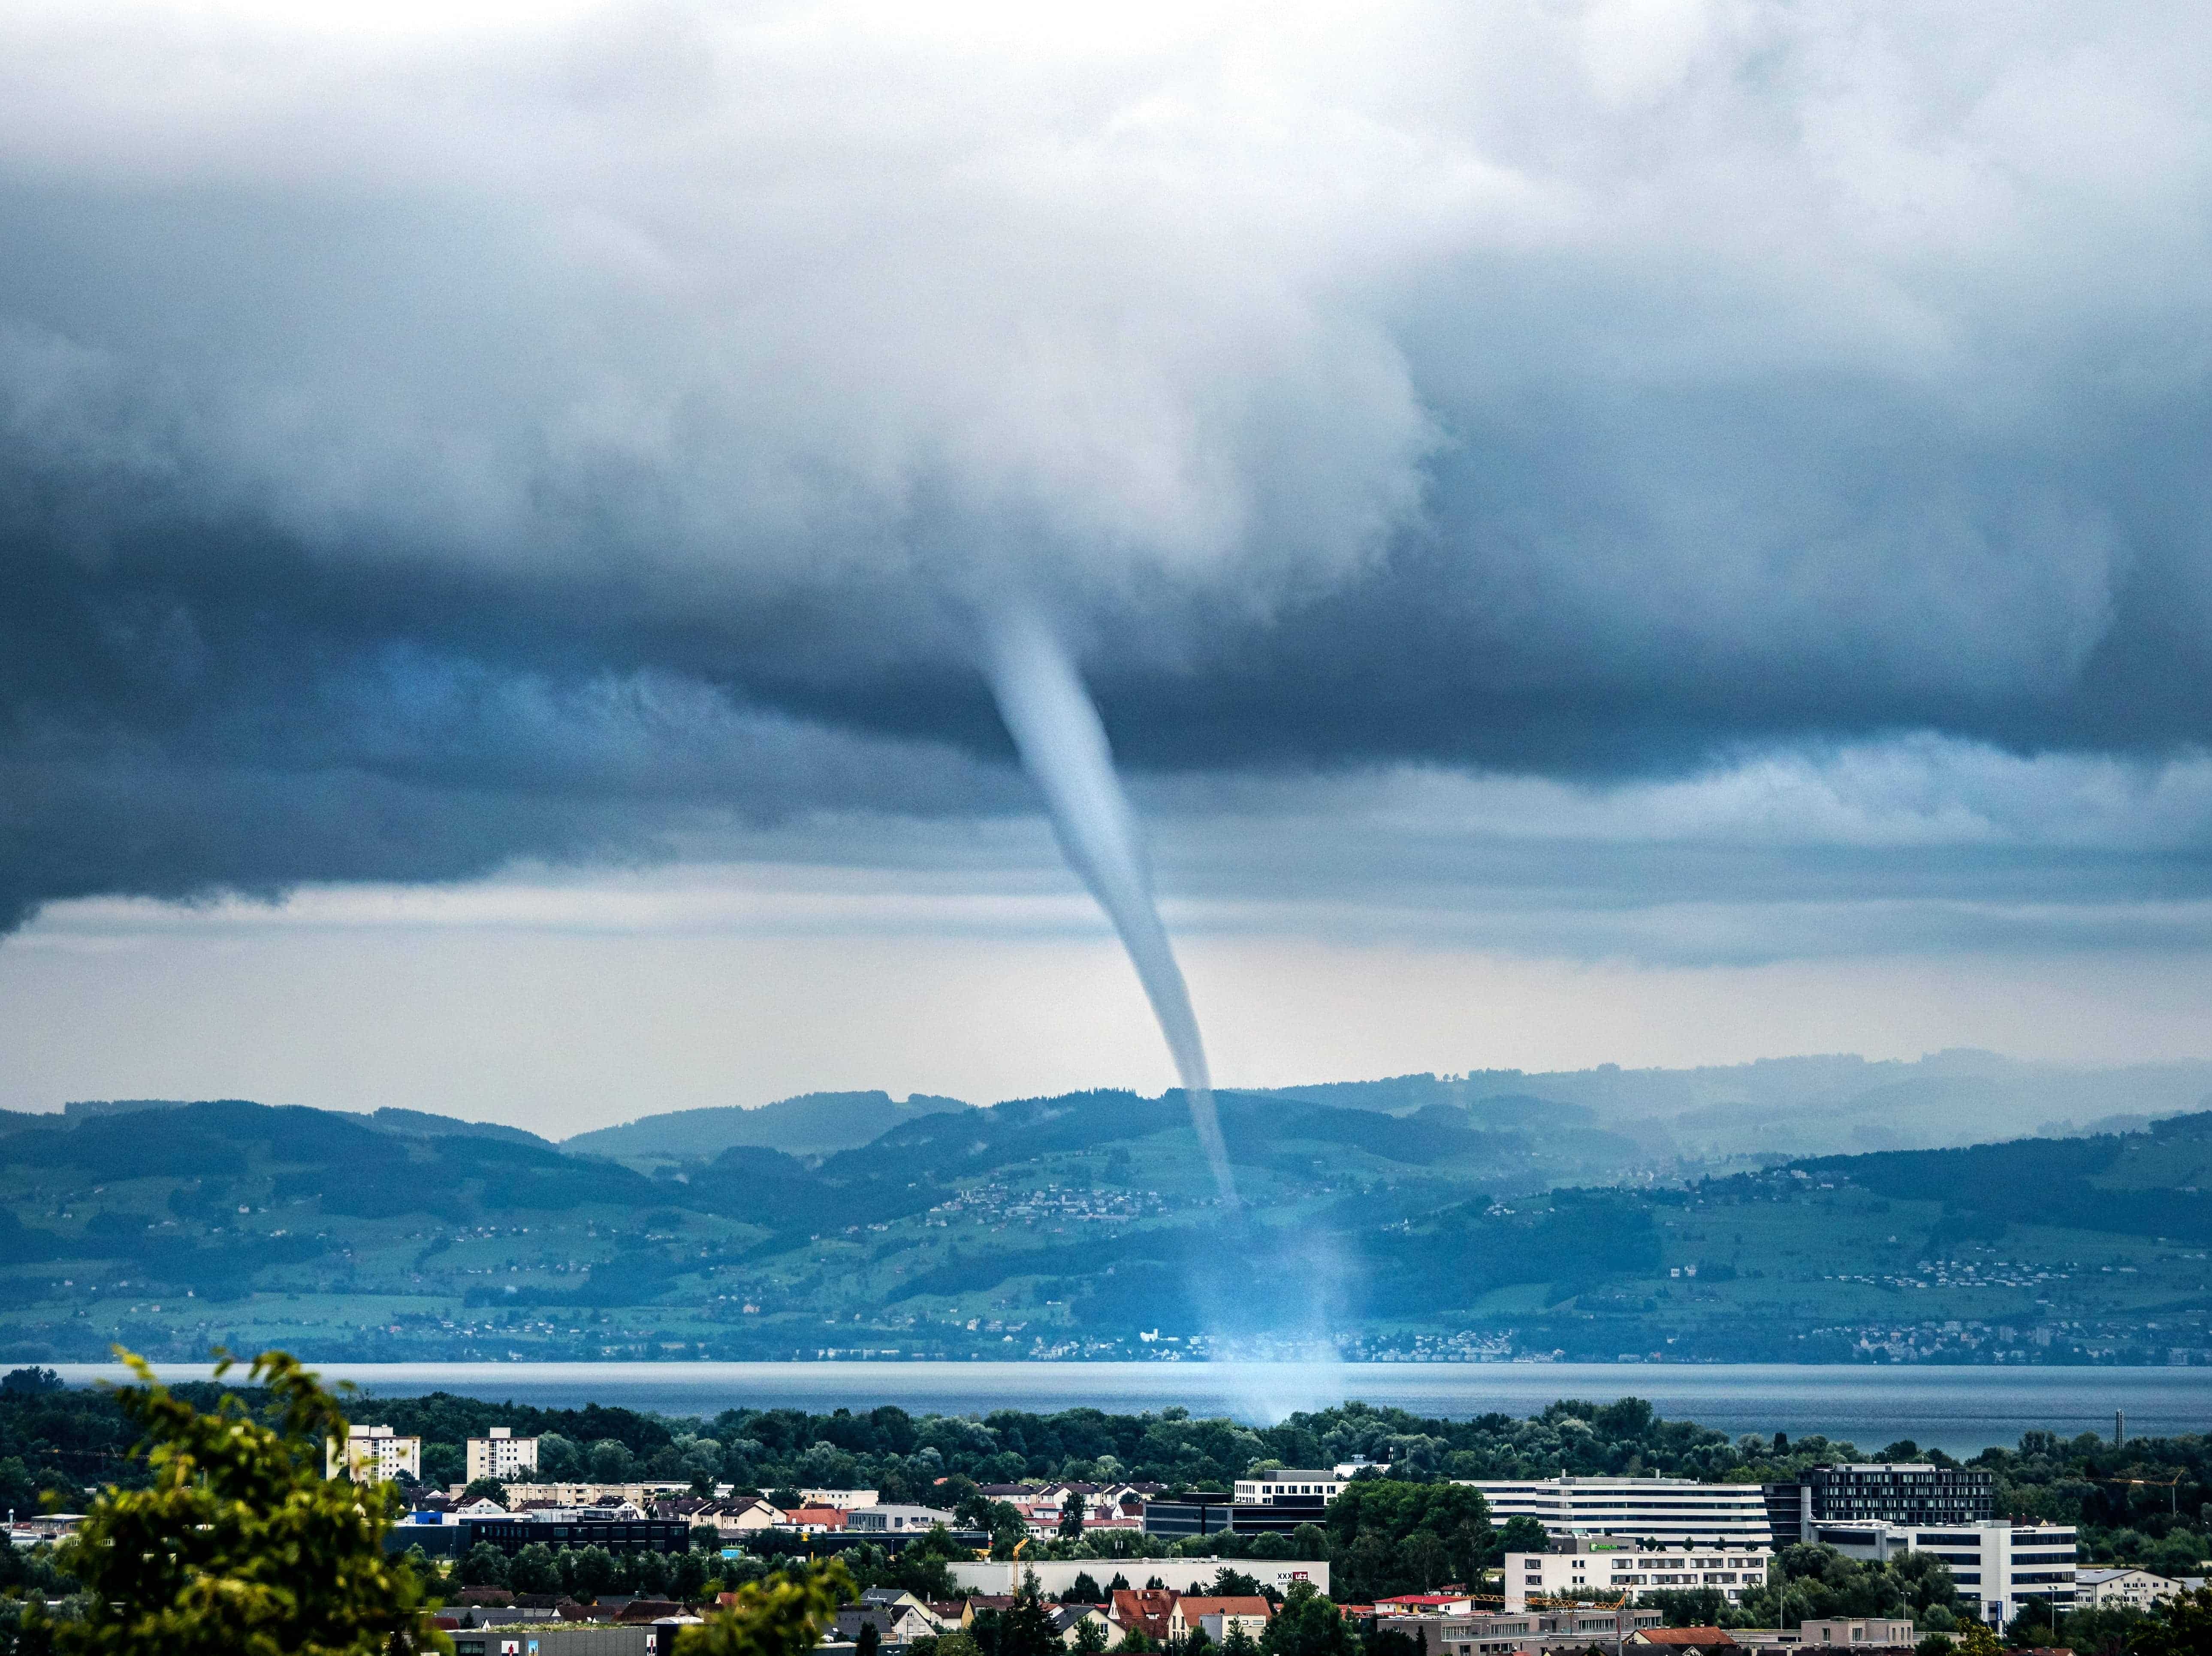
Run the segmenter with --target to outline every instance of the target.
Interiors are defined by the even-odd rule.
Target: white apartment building
[[[1948,1563],[1960,1595],[1985,1623],[2002,1628],[2030,1603],[2048,1602],[2062,1611],[2074,1609],[2077,1602],[2077,1534],[2070,1525],[2014,1525],[2002,1519],[1939,1526],[1902,1526],[1881,1524],[1820,1523],[1806,1537],[1835,1547],[1850,1557],[1878,1560],[1915,1550],[1930,1553]]]
[[[1571,1540],[1569,1551],[1508,1554],[1504,1561],[1504,1608],[1510,1615],[1527,1611],[1531,1599],[1564,1600],[1595,1594],[1607,1604],[1620,1598],[1632,1604],[1651,1592],[1712,1588],[1729,1604],[1765,1581],[1771,1550],[1765,1546],[1711,1546],[1676,1549],[1643,1547],[1633,1542],[1578,1536]]]
[[[421,1474],[421,1438],[415,1436],[398,1436],[390,1426],[350,1425],[346,1441],[342,1445],[333,1439],[326,1442],[326,1476],[335,1477],[343,1470],[356,1482],[373,1483],[389,1481],[402,1474],[418,1480]]]
[[[2136,1568],[2080,1568],[2076,1573],[2077,1603],[2092,1606],[2126,1606],[2147,1611],[2155,1604],[2183,1592],[2183,1582]]]
[[[1655,1542],[1674,1546],[1695,1543],[1707,1549],[1771,1548],[1772,1537],[1762,1486],[1756,1484],[1723,1484],[1668,1478],[1564,1477],[1540,1480],[1455,1480],[1483,1494],[1494,1525],[1520,1515],[1537,1519],[1552,1537],[1588,1535]]]
[[[878,1504],[879,1492],[872,1489],[805,1489],[799,1491],[804,1506],[832,1507],[847,1511],[863,1507],[872,1507]]]
[[[1278,1495],[1306,1499],[1320,1496],[1325,1503],[1334,1500],[1352,1475],[1342,1468],[1330,1469],[1281,1469],[1234,1481],[1233,1497],[1237,1504],[1274,1504]]]
[[[538,1464],[538,1440],[536,1437],[515,1438],[510,1428],[490,1428],[489,1436],[467,1438],[465,1446],[467,1482],[489,1478],[504,1483],[523,1480],[524,1473],[534,1478]]]

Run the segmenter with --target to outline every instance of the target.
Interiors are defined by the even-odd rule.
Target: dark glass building
[[[1825,1522],[1876,1522],[1911,1527],[1966,1524],[1994,1518],[1994,1478],[1987,1470],[1923,1464],[1839,1464],[1810,1468],[1799,1481],[1764,1486],[1774,1546],[1779,1548],[1807,1538],[1814,1525]]]

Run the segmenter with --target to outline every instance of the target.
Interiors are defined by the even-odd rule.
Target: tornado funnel
[[[1194,1126],[1225,1209],[1236,1213],[1238,1200],[1216,1111],[1203,1044],[1183,977],[1158,912],[1133,813],[1118,779],[1103,724],[1065,647],[1043,617],[1030,607],[1002,608],[988,619],[987,672],[997,703],[1026,770],[1045,796],[1062,852],[1114,924],[1155,1014],[1185,1092]]]

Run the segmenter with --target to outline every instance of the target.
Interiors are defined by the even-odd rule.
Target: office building
[[[1731,1604],[1765,1581],[1771,1551],[1764,1546],[1646,1548],[1631,1541],[1579,1536],[1570,1538],[1564,1551],[1507,1554],[1504,1562],[1504,1605],[1508,1613],[1526,1610],[1531,1600],[1566,1600],[1594,1595],[1634,1603],[1652,1592],[1712,1588]]]
[[[2045,1603],[2062,1611],[2073,1610],[2077,1601],[2077,1536],[2072,1525],[2021,1525],[1995,1519],[1966,1525],[1920,1527],[1863,1523],[1814,1525],[1806,1538],[1834,1547],[1850,1557],[1881,1561],[1905,1553],[1926,1551],[1948,1563],[1960,1598],[1981,1619],[2000,1628],[2031,1603]]]
[[[1975,1523],[1994,1517],[1994,1476],[1984,1470],[1921,1464],[1845,1464],[1810,1468],[1798,1481],[1764,1486],[1774,1544],[1782,1547],[1803,1539],[1814,1524],[1822,1522],[1877,1522],[1907,1527],[1932,1527]]]
[[[490,1479],[504,1483],[532,1479],[538,1467],[538,1440],[536,1437],[515,1438],[510,1428],[490,1428],[488,1437],[470,1437],[465,1442],[465,1464],[467,1482]]]
[[[1324,1504],[1334,1499],[1349,1478],[1333,1469],[1282,1469],[1235,1481],[1233,1495],[1239,1504],[1273,1504],[1279,1498],[1310,1501],[1317,1498]]]
[[[1227,1531],[1231,1527],[1232,1498],[1226,1491],[1218,1492],[1192,1492],[1170,1499],[1156,1499],[1146,1503],[1142,1515],[1145,1534],[1176,1538]]]
[[[1583,1535],[1620,1537],[1678,1546],[1690,1542],[1707,1547],[1766,1547],[1771,1544],[1771,1531],[1763,1489],[1756,1484],[1719,1484],[1667,1478],[1560,1477],[1543,1480],[1455,1480],[1482,1493],[1495,1525],[1522,1515],[1536,1519],[1553,1537]]]
[[[390,1426],[352,1425],[343,1445],[332,1439],[326,1443],[326,1476],[336,1477],[343,1470],[356,1482],[373,1483],[386,1482],[402,1476],[418,1481],[421,1474],[421,1439],[416,1436],[398,1436]]]
[[[1534,1611],[1407,1616],[1391,1618],[1387,1626],[1437,1656],[1538,1656],[1538,1652],[1613,1650],[1636,1633],[1657,1628],[1664,1618],[1660,1610],[1630,1608],[1613,1610],[1585,1605]]]
[[[951,1512],[916,1506],[890,1503],[877,1503],[845,1509],[823,1508],[819,1511],[843,1511],[844,1528],[851,1534],[880,1534],[927,1531],[940,1525],[949,1531],[956,1526],[956,1519]]]

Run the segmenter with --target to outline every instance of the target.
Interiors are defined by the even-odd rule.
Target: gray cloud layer
[[[924,22],[848,6],[611,8],[527,30],[308,30],[117,8],[21,13],[0,27],[0,920],[65,895],[466,875],[516,855],[654,857],[714,819],[771,825],[829,810],[956,818],[1021,807],[968,619],[980,595],[1025,590],[1079,637],[1120,754],[1160,774],[1301,776],[1406,762],[1609,784],[1932,733],[1955,741],[1918,774],[1949,788],[1971,744],[2157,767],[2202,748],[2209,708],[2207,23],[2194,8],[1893,10],[1637,0],[1635,3],[1019,15],[956,6]],[[2191,813],[2097,852],[2100,896],[2196,893],[2208,816]],[[1894,846],[1866,887],[1928,875]]]

